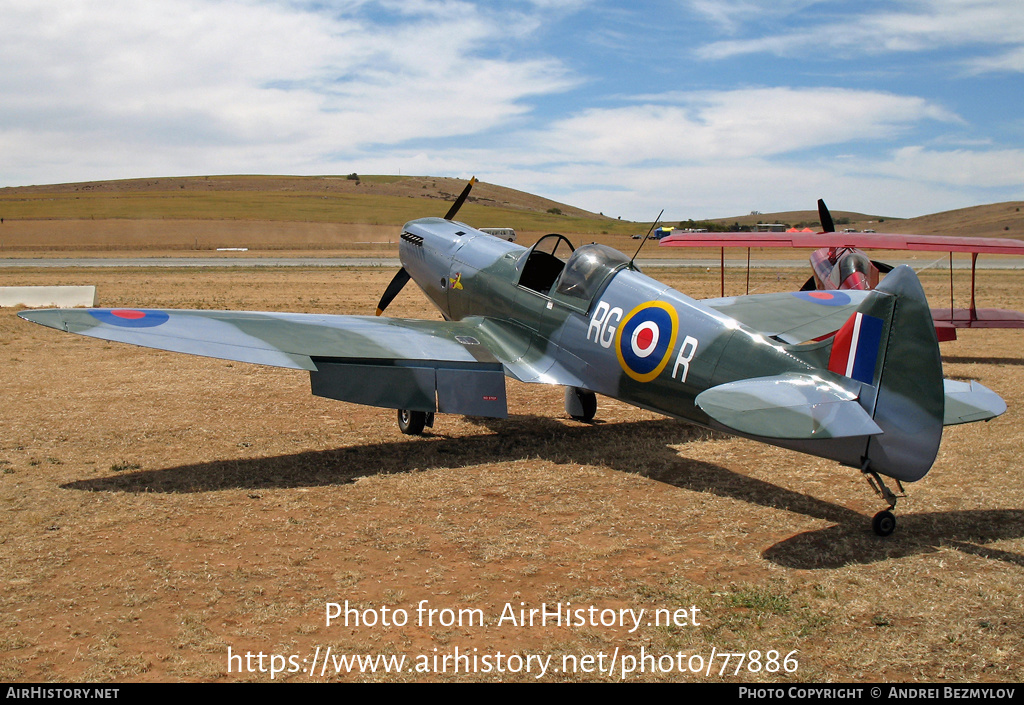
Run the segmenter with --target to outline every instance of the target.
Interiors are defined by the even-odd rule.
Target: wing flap
[[[849,390],[810,374],[791,373],[782,375],[748,379],[723,384],[704,391],[696,397],[696,404],[712,418],[727,427],[745,434],[769,438],[810,440],[874,435],[883,432]]]
[[[374,364],[361,361],[316,360],[318,370],[310,372],[311,390],[314,395],[337,400],[379,407],[500,418],[507,418],[507,403],[504,372],[501,364],[477,363],[456,364],[439,361],[397,362],[391,364]]]

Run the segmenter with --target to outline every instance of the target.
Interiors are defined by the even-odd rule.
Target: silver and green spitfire
[[[381,300],[376,317],[221,311],[107,309],[64,309],[21,312],[23,318],[67,332],[165,350],[309,371],[313,395],[398,410],[399,424],[404,433],[421,433],[437,412],[496,417],[507,416],[505,379],[564,386],[567,414],[585,421],[595,417],[597,393],[688,422],[833,460],[861,471],[890,507],[876,515],[872,528],[882,536],[894,531],[896,495],[882,480],[883,475],[900,484],[923,478],[935,460],[944,425],[987,420],[1006,411],[1001,397],[977,383],[944,380],[936,335],[925,295],[913,270],[898,266],[872,291],[810,291],[697,301],[641,273],[628,257],[599,243],[574,248],[564,235],[547,235],[528,249],[453,220],[472,183],[444,218],[425,218],[406,223],[400,237],[401,268]],[[443,321],[384,318],[379,315],[409,280],[414,281],[441,313]]]

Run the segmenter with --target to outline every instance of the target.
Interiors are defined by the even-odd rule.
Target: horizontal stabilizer
[[[1007,408],[1006,404],[1000,396],[974,380],[966,382],[944,379],[945,403],[943,426],[989,420],[1004,413]]]
[[[856,395],[840,386],[814,375],[792,373],[782,375],[749,379],[723,384],[707,390],[697,396],[696,403],[709,416],[725,426],[745,434],[778,439],[824,439],[874,435],[882,432],[857,400]]]

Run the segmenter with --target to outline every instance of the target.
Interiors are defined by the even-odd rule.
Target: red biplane
[[[976,267],[979,254],[1024,255],[1024,241],[1011,239],[861,232],[836,232],[831,214],[819,198],[818,207],[822,231],[685,233],[666,236],[659,241],[662,246],[692,247],[719,247],[722,253],[722,296],[724,296],[724,248],[748,248],[748,283],[749,279],[749,252],[750,248],[783,247],[815,249],[810,258],[813,273],[801,290],[874,289],[881,275],[891,270],[892,266],[869,258],[862,248],[893,250],[935,251],[948,252],[950,260],[950,302],[948,307],[931,308],[939,340],[955,340],[957,328],[1024,328],[1024,313],[1005,309],[977,308],[975,299]],[[969,308],[955,308],[953,294],[953,252],[971,253],[971,288]]]

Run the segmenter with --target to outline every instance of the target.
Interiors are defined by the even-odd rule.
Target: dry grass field
[[[1024,667],[1024,487],[1021,458],[1024,369],[1020,331],[974,331],[943,348],[947,377],[979,379],[1006,398],[1010,411],[991,423],[949,428],[934,469],[899,502],[897,533],[883,540],[870,531],[870,516],[883,507],[857,472],[819,459],[702,431],[602,398],[598,424],[574,423],[562,411],[562,389],[509,383],[510,419],[501,421],[442,416],[424,438],[400,436],[393,412],[312,398],[305,373],[164,353],[68,335],[30,324],[4,309],[0,314],[0,516],[0,681],[269,681],[271,664],[288,667],[273,680],[534,680],[540,662],[528,656],[551,656],[544,680],[622,680],[622,656],[668,655],[627,680],[794,681],[1019,681]],[[368,313],[393,273],[373,269],[123,270],[0,271],[4,285],[96,283],[101,305]],[[540,609],[541,604],[603,609],[699,609],[699,626],[684,625],[631,626],[525,626],[497,622],[506,606]],[[326,649],[331,653],[406,656],[400,674],[319,671]],[[348,602],[380,620],[384,606],[409,613],[406,626],[325,623],[326,604]],[[1018,274],[981,272],[978,286],[985,304],[1024,308]],[[699,297],[717,294],[717,271],[659,271],[656,276]],[[434,610],[480,610],[487,623],[419,624],[415,607],[423,600]],[[396,316],[434,317],[423,297],[410,286],[388,310]],[[456,651],[494,659],[468,673],[440,659]],[[708,658],[718,653],[710,673],[679,672],[677,654]],[[719,654],[760,651],[759,673],[726,664]],[[797,659],[796,672],[765,672],[771,649]],[[931,273],[925,285],[937,298],[948,294],[948,279]],[[564,656],[595,658],[589,671],[562,669]],[[771,275],[758,273],[761,291],[785,288]],[[250,673],[228,653],[252,655]],[[606,672],[616,653],[620,670]]]

